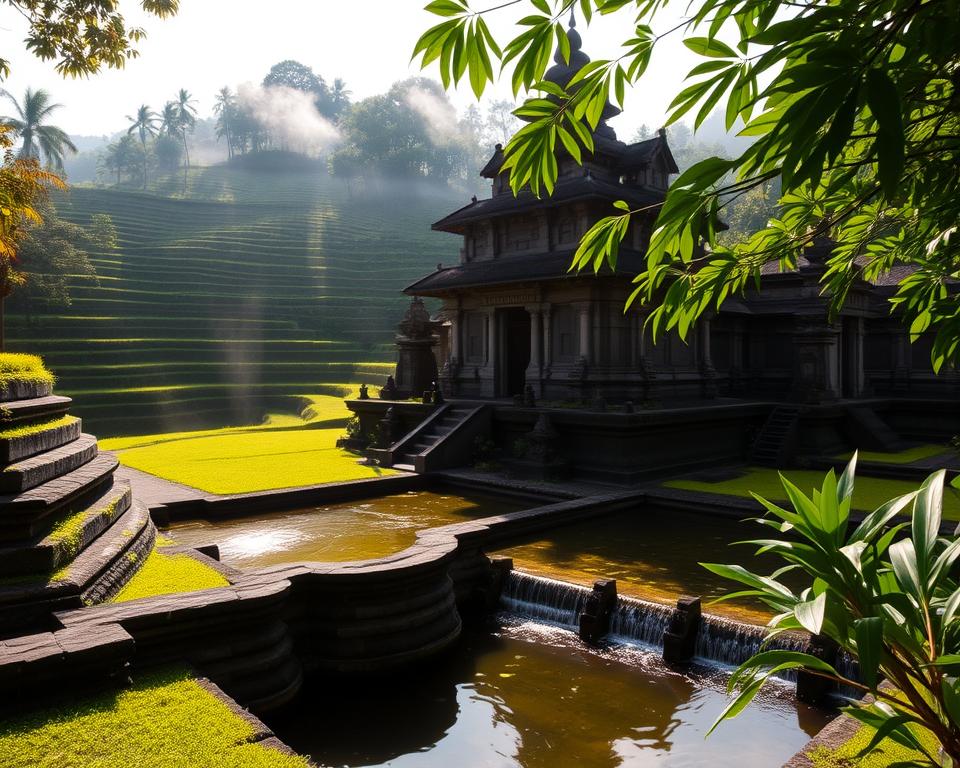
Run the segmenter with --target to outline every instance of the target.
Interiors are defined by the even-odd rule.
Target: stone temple
[[[861,282],[853,286],[842,314],[831,320],[819,284],[830,243],[811,245],[796,272],[781,273],[774,264],[762,278],[762,291],[728,299],[716,315],[701,320],[687,341],[669,335],[654,345],[644,332],[645,308],[623,311],[635,274],[641,271],[655,213],[678,169],[662,129],[656,137],[630,145],[620,141],[606,121],[620,112],[609,103],[594,134],[595,152],[580,165],[558,145],[559,178],[552,196],[537,199],[528,189],[514,197],[499,144],[480,174],[491,182],[491,196],[474,200],[434,224],[433,229],[462,237],[458,264],[438,269],[404,289],[410,296],[440,299],[433,346],[442,387],[448,396],[464,398],[510,398],[532,388],[537,397],[555,401],[597,399],[660,403],[729,397],[814,403],[879,396],[953,397],[960,393],[960,378],[954,372],[934,376],[929,360],[930,340],[922,338],[912,344],[900,320],[890,316],[888,299],[902,275],[893,273],[876,284]],[[567,271],[573,254],[589,226],[614,211],[613,202],[624,199],[634,209],[650,208],[650,215],[636,215],[620,251],[617,269],[579,275]],[[569,64],[558,53],[545,78],[562,86],[590,59],[582,50],[580,36],[571,23]]]

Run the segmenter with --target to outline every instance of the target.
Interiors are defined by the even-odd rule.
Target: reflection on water
[[[500,498],[479,494],[457,495],[423,491],[412,491],[407,493],[301,510],[259,514],[244,517],[212,521],[195,520],[173,523],[168,532],[177,542],[189,546],[218,544],[222,561],[237,568],[250,568],[299,561],[348,561],[383,557],[397,552],[413,544],[417,530],[501,514],[519,509],[519,505]]]
[[[774,558],[753,557],[754,546],[730,546],[733,542],[768,536],[769,531],[754,523],[733,519],[643,507],[556,529],[529,542],[498,552],[513,558],[517,569],[589,586],[596,578],[616,578],[619,593],[665,603],[674,603],[680,594],[698,595],[704,598],[705,611],[764,625],[771,615],[762,604],[743,600],[706,605],[709,600],[737,589],[737,585],[716,576],[700,566],[700,562],[738,563],[768,574],[781,564]]]
[[[273,717],[269,724],[284,742],[324,766],[381,766],[428,768],[512,766],[527,768],[634,766],[763,768],[782,764],[828,721],[825,713],[794,702],[790,687],[774,686],[739,718],[723,725],[706,741],[704,734],[727,703],[724,672],[701,666],[681,672],[665,667],[654,652],[623,646],[594,650],[583,647],[571,632],[506,616],[503,624],[489,631],[467,633],[454,650],[414,672],[359,681],[315,681],[288,710]]]

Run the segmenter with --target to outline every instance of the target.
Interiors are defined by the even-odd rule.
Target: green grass
[[[270,415],[262,425],[147,435],[103,440],[99,443],[103,449],[115,451],[124,465],[214,494],[232,494],[369,478],[394,473],[390,470],[360,465],[356,455],[336,447],[336,440],[344,434],[343,426],[351,414],[340,397],[315,395],[303,397],[309,402],[299,418],[281,414]]]
[[[52,386],[55,380],[53,375],[46,367],[42,359],[38,355],[19,353],[0,353],[0,392],[5,392],[14,384],[23,383],[48,384]]]
[[[929,444],[910,448],[897,452],[861,451],[857,455],[860,461],[894,464],[908,464],[923,459],[929,458],[951,452],[950,446]],[[849,460],[852,454],[848,453],[835,457],[841,459]]]
[[[821,746],[806,753],[815,768],[886,768],[894,763],[924,760],[922,753],[899,745],[889,739],[883,740],[878,747],[861,759],[855,756],[868,745],[874,734],[875,730],[862,726],[852,739],[834,750]],[[910,726],[925,748],[936,756],[940,745],[929,731]]]
[[[777,469],[749,468],[740,477],[714,482],[685,479],[665,482],[664,487],[749,498],[751,491],[770,500],[786,500]],[[853,508],[862,511],[872,511],[890,499],[916,490],[919,484],[907,481],[867,477],[856,477]],[[819,471],[801,470],[785,470],[784,475],[807,494],[815,487],[820,489],[825,474]],[[945,491],[943,503],[943,515],[945,519],[960,521],[960,496],[955,489],[949,488]]]
[[[114,598],[112,602],[124,602],[141,598],[228,586],[229,582],[222,574],[212,568],[185,554],[165,554],[155,549],[147,556],[142,566]]]
[[[54,419],[39,423],[13,427],[8,427],[0,430],[0,440],[6,440],[24,437],[71,424],[79,420],[74,416],[66,415]]]
[[[185,671],[168,670],[139,678],[131,688],[117,692],[108,692],[26,715],[17,715],[0,722],[0,768],[105,768],[141,766],[145,768],[306,768],[306,759],[286,755],[257,743],[248,743],[255,732],[253,726],[232,712],[225,703],[203,688]]]
[[[79,553],[83,529],[89,510],[81,509],[60,521],[52,528],[48,537],[54,543],[65,543],[70,561]],[[116,513],[119,500],[115,500],[103,508],[99,516],[109,519]]]

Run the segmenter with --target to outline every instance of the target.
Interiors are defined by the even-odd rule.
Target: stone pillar
[[[551,322],[552,314],[552,305],[548,303],[543,306],[542,323],[542,333],[543,367],[548,372],[552,363],[552,326]]]
[[[717,394],[716,373],[712,363],[711,338],[711,320],[705,317],[700,320],[698,332],[699,336],[698,344],[699,360],[699,369],[701,377],[701,396],[708,399],[715,398]]]
[[[579,317],[579,356],[584,359],[587,363],[591,362],[592,357],[591,350],[591,337],[592,333],[591,322],[591,307],[589,302],[584,302],[577,306]]]
[[[450,324],[451,358],[458,363],[462,357],[461,353],[462,313],[461,309],[456,309],[450,316]]]
[[[642,319],[639,313],[633,312],[628,315],[629,325],[629,351],[630,349],[629,363],[630,367],[635,370],[640,368],[642,339],[643,332],[642,325]]]
[[[616,580],[610,579],[601,579],[594,582],[593,590],[588,598],[578,619],[580,638],[590,644],[598,644],[609,630],[610,617],[617,604],[617,593]]]
[[[396,387],[402,397],[417,397],[432,386],[438,377],[436,359],[432,348],[438,343],[432,332],[429,315],[420,297],[414,297],[402,322],[395,340],[398,352],[398,361],[395,374]]]
[[[810,318],[798,318],[792,339],[794,351],[794,377],[790,398],[797,402],[817,402],[833,400],[839,396],[839,333],[836,327],[828,323]]]
[[[663,636],[663,659],[669,663],[684,663],[692,659],[696,651],[696,642],[702,617],[701,606],[701,601],[700,597],[681,596],[678,600],[676,609]]]
[[[849,320],[852,330],[847,340],[851,347],[849,354],[849,361],[848,370],[843,373],[849,377],[851,397],[857,398],[863,394],[865,386],[864,357],[863,353],[864,339],[864,323],[863,318],[857,317]]]
[[[541,348],[542,334],[540,323],[541,311],[538,306],[525,307],[530,317],[530,358],[527,371],[527,383],[530,384],[539,379],[542,360],[542,352]]]

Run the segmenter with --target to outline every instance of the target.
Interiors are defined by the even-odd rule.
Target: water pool
[[[218,544],[222,562],[239,568],[252,568],[298,561],[338,562],[377,558],[393,554],[413,544],[417,530],[472,520],[517,510],[529,505],[486,494],[457,494],[434,491],[412,491],[406,493],[292,511],[253,514],[248,516],[215,520],[192,520],[172,523],[166,533],[179,544],[190,546]]]
[[[706,606],[708,600],[736,590],[737,585],[716,576],[700,566],[700,562],[737,563],[770,574],[780,563],[774,558],[757,558],[749,546],[730,546],[733,542],[768,536],[770,531],[754,523],[728,518],[642,507],[558,528],[546,534],[540,534],[524,543],[501,550],[498,554],[512,556],[516,569],[588,586],[597,578],[617,578],[619,593],[672,605],[680,594],[703,596],[705,611],[748,622],[765,624],[771,614],[762,604],[740,600]]]
[[[694,667],[680,672],[664,666],[656,653],[630,646],[591,649],[579,644],[572,632],[505,616],[495,628],[466,632],[455,649],[415,671],[364,680],[314,682],[287,711],[274,715],[269,723],[283,741],[323,766],[394,766],[398,768],[467,768],[496,766],[534,768],[622,766],[766,768],[782,764],[828,721],[830,715],[794,701],[792,689],[783,683],[770,688],[745,712],[704,740],[705,733],[728,701],[724,689],[727,675],[718,668]]]

